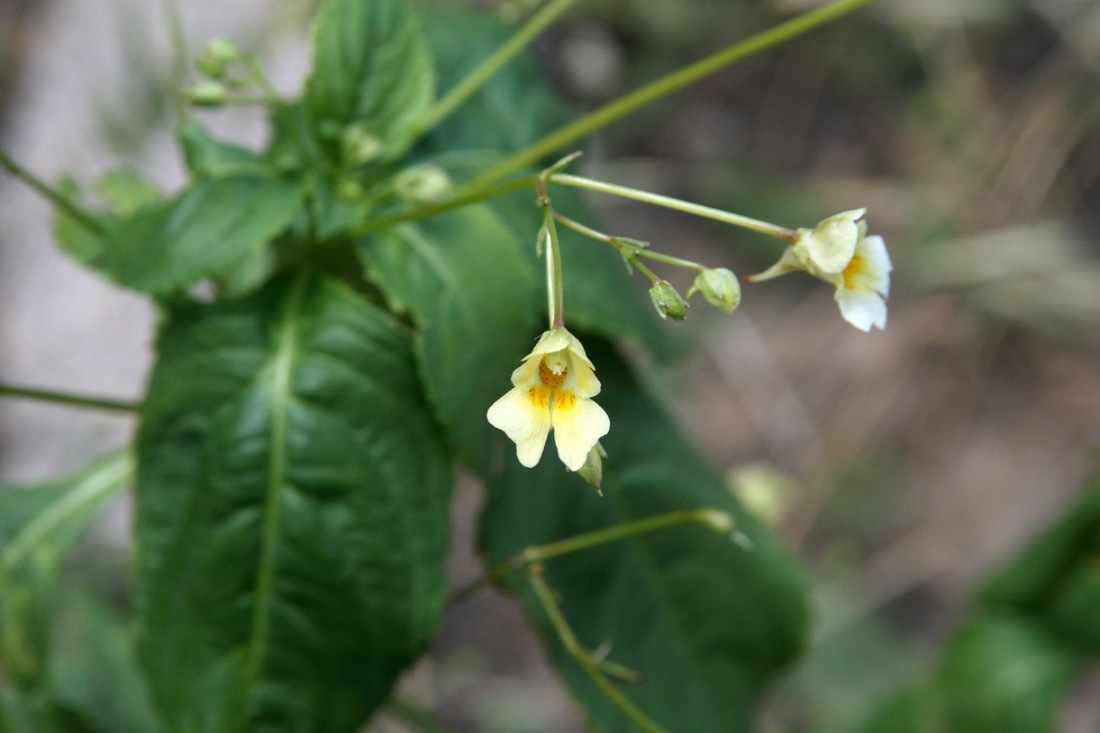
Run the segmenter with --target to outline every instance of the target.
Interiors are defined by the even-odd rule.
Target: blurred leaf
[[[1053,632],[1059,634],[1064,642],[1084,654],[1100,655],[1100,604],[1100,588],[1097,583],[1097,558],[1100,554],[1100,473],[1090,480],[1083,496],[1063,516],[1037,535],[1020,553],[986,583],[978,598],[989,607],[1008,607],[1034,618],[1035,623],[1047,626]]]
[[[716,507],[733,513],[751,548],[696,526],[663,531],[547,562],[546,579],[561,596],[564,613],[581,641],[592,649],[609,642],[613,661],[642,672],[645,681],[623,690],[648,716],[677,733],[751,730],[756,705],[764,688],[802,649],[807,624],[806,579],[784,547],[740,507],[718,474],[685,440],[658,407],[640,391],[621,359],[595,338],[583,339],[604,388],[596,400],[611,417],[611,432],[601,441],[607,449],[602,497],[559,464],[550,445],[536,469],[519,466],[512,446],[501,441],[503,468],[489,477],[490,497],[482,519],[481,541],[491,563],[501,563],[523,548],[666,512],[695,507]],[[636,727],[598,691],[553,639],[549,641],[550,652],[597,728],[604,731],[636,731]],[[527,606],[545,637],[551,638],[545,621],[527,596]]]
[[[114,618],[108,610],[85,594],[80,594],[68,603],[57,624],[50,668],[50,699],[53,706],[66,712],[71,719],[83,721],[87,729],[107,733],[151,733],[161,729],[153,709],[146,680],[138,670],[128,627]]]
[[[179,126],[177,133],[186,163],[192,174],[216,177],[227,177],[244,175],[263,176],[277,176],[280,170],[270,158],[247,149],[215,139],[205,128],[193,121],[186,121]]]
[[[423,378],[461,457],[482,473],[488,468],[490,436],[496,432],[484,418],[489,406],[511,387],[509,376],[532,346],[537,329],[535,279],[512,232],[486,206],[467,208],[413,225],[401,226],[363,242],[361,249],[371,279],[379,285],[395,310],[410,313],[420,329],[416,344]]]
[[[129,214],[141,207],[154,204],[163,200],[164,195],[156,185],[136,171],[125,169],[108,172],[96,182],[96,191],[110,203],[113,212],[124,215]]]
[[[437,150],[480,149],[500,151],[516,151],[570,120],[570,108],[548,81],[546,74],[535,52],[527,51],[520,54],[494,76],[486,85],[431,132],[428,143]],[[451,89],[507,40],[516,30],[489,13],[473,13],[438,7],[424,14],[425,31],[437,62],[440,89]]]
[[[434,92],[434,75],[432,60],[416,9],[408,0],[326,0],[319,11],[314,32],[314,67],[306,86],[305,98],[318,138],[329,147],[338,147],[348,126],[355,124],[379,139],[387,157],[395,157],[403,152],[410,140],[414,127],[427,112]]]
[[[445,598],[444,562],[448,530],[449,461],[418,382],[410,337],[390,316],[340,284],[300,275],[293,285],[277,281],[248,299],[212,306],[189,305],[172,312],[158,340],[159,360],[153,373],[138,439],[137,572],[135,587],[139,653],[148,670],[156,699],[172,731],[281,730],[317,733],[354,731],[386,696],[399,671],[422,652],[440,622]]]
[[[27,487],[0,484],[0,662],[7,674],[27,685],[40,684],[46,667],[45,658],[49,642],[50,588],[62,559],[107,504],[130,484],[134,468],[132,456],[125,452],[118,452],[95,462],[83,470],[63,478]]]
[[[18,567],[36,553],[44,550],[59,559],[81,535],[107,502],[129,484],[133,469],[133,461],[128,453],[121,451],[96,461],[84,469],[66,477],[31,486],[0,485],[0,577]]]
[[[206,178],[198,181],[172,201],[144,208],[121,220],[108,231],[104,249],[104,266],[109,275],[121,284],[142,291],[161,293],[188,286],[202,278],[218,274],[264,247],[276,235],[287,227],[300,207],[302,192],[301,184],[293,179],[243,176],[224,178]]]
[[[959,733],[1045,733],[1056,729],[1058,706],[1077,665],[1072,654],[1045,635],[1026,619],[1005,613],[988,613],[980,615],[963,626],[949,644],[938,678],[944,700],[948,730]]]

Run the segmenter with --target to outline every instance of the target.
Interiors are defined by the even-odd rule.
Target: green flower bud
[[[449,193],[453,186],[451,179],[445,170],[435,165],[425,164],[407,168],[399,173],[394,180],[395,191],[400,198],[411,203],[431,203],[439,201]]]
[[[343,130],[340,138],[341,154],[343,162],[350,167],[354,167],[366,164],[378,158],[383,152],[383,141],[361,124],[352,124]]]
[[[660,280],[650,289],[649,293],[654,306],[662,319],[672,318],[677,321],[683,321],[686,317],[687,304],[673,286],[665,280]]]
[[[694,293],[700,292],[709,304],[727,313],[732,313],[738,306],[741,300],[741,288],[736,276],[733,272],[725,268],[704,269],[696,278],[692,287],[687,294],[689,301]]]
[[[589,452],[585,462],[577,473],[585,482],[592,486],[602,495],[601,486],[603,471],[602,460],[607,457],[607,453],[598,440]]]
[[[217,82],[200,82],[187,89],[185,94],[188,102],[194,105],[211,107],[223,105],[227,98],[227,90],[223,85]]]
[[[220,79],[226,74],[226,68],[240,58],[240,51],[234,43],[224,38],[215,38],[208,42],[201,57],[196,62],[196,67],[199,72],[214,79]]]

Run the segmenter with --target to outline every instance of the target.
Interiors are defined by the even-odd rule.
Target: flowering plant
[[[148,295],[163,315],[155,339],[156,362],[140,404],[5,386],[3,393],[137,415],[134,444],[63,480],[0,495],[15,508],[0,513],[0,729],[54,731],[79,718],[54,691],[42,605],[60,558],[109,498],[135,486],[131,637],[125,629],[106,696],[130,694],[131,710],[103,730],[353,732],[387,703],[400,672],[426,652],[448,606],[489,583],[517,592],[578,699],[601,730],[747,730],[763,687],[790,663],[805,641],[805,578],[777,538],[746,511],[643,388],[611,340],[627,338],[656,353],[668,349],[663,320],[686,319],[693,295],[729,315],[743,297],[734,272],[665,254],[648,243],[596,230],[571,190],[584,189],[648,202],[762,232],[791,246],[756,282],[799,268],[836,286],[842,315],[861,330],[885,326],[890,262],[881,237],[867,236],[860,209],[799,230],[565,171],[576,154],[538,171],[555,154],[625,114],[756,52],[853,11],[870,0],[838,0],[715,54],[559,128],[559,102],[524,48],[575,0],[549,1],[514,32],[492,19],[439,10],[421,12],[411,0],[324,0],[314,23],[312,73],[298,97],[284,98],[269,82],[258,59],[224,39],[213,40],[195,65],[200,76],[177,97],[178,141],[191,177],[182,191],[167,193],[128,170],[124,186],[99,185],[100,202],[73,183],[53,188],[1,153],[0,163],[54,203],[61,248],[115,284]],[[449,594],[444,571],[454,462],[482,478],[488,496],[479,531],[488,567],[480,582]],[[198,121],[193,108],[254,104],[267,114],[272,140],[257,150],[220,140]],[[501,100],[536,99],[529,135],[495,126]],[[569,572],[563,556],[600,546],[597,584]],[[686,268],[696,274],[686,298],[650,267]],[[650,302],[638,299],[629,279],[636,269],[650,282]],[[539,461],[552,431],[559,461]],[[489,149],[472,171],[454,160]],[[483,55],[455,38],[480,39],[493,50]],[[536,272],[545,265],[546,311]]]

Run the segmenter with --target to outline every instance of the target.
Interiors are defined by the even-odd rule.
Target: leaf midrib
[[[280,519],[281,495],[286,475],[286,450],[289,406],[291,401],[292,374],[297,355],[301,313],[312,278],[308,271],[302,271],[292,285],[280,319],[272,368],[271,389],[271,450],[268,467],[268,483],[266,491],[260,553],[253,607],[252,633],[248,646],[243,689],[247,691],[254,686],[259,677],[262,651],[268,631],[270,604],[274,579]]]

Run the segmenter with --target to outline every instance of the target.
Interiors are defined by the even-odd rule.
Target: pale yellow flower
[[[799,238],[783,254],[778,262],[766,271],[747,278],[756,283],[798,270],[804,271],[835,286],[835,297],[843,317],[856,328],[868,332],[873,326],[884,330],[887,319],[886,299],[889,294],[892,263],[881,236],[866,236],[866,222],[860,219],[866,210],[860,209],[842,213],[821,222],[812,230],[798,229]]]
[[[584,465],[590,451],[609,430],[610,424],[608,416],[591,398],[600,393],[600,384],[580,342],[566,328],[555,328],[543,334],[532,351],[510,377],[514,387],[489,408],[487,415],[489,423],[502,430],[516,443],[518,460],[525,466],[533,468],[540,460],[548,434],[553,429],[559,458],[571,471],[578,471]]]

